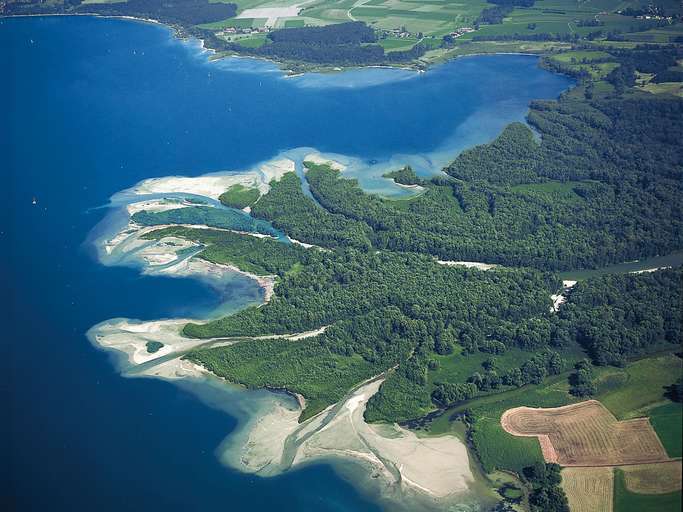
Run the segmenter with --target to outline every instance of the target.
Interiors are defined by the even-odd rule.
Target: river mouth
[[[174,504],[209,508],[230,498],[261,511],[284,495],[285,509],[301,510],[311,484],[319,486],[341,510],[376,510],[377,490],[361,495],[327,470],[302,471],[269,480],[230,471],[218,464],[214,452],[226,435],[280,403],[291,405],[291,400],[265,392],[247,392],[201,376],[170,385],[148,379],[123,379],[104,353],[90,349],[82,334],[107,319],[129,318],[147,320],[220,316],[263,300],[261,288],[248,277],[226,273],[218,288],[190,277],[168,280],[168,274],[140,274],[146,267],[113,260],[107,266],[93,259],[80,245],[105,212],[93,208],[108,203],[111,196],[148,178],[175,175],[195,177],[208,172],[246,170],[290,152],[318,150],[331,158],[347,161],[348,176],[358,178],[364,189],[397,198],[411,194],[380,176],[392,167],[409,164],[423,174],[434,173],[461,149],[490,140],[510,121],[523,120],[530,99],[555,97],[572,82],[537,68],[534,57],[502,56],[461,59],[419,75],[405,70],[373,70],[346,77],[343,88],[311,76],[288,80],[266,63],[229,61],[211,64],[195,43],[180,43],[165,28],[126,21],[80,18],[2,20],[0,30],[3,46],[12,50],[2,57],[11,78],[1,86],[6,97],[13,99],[7,113],[13,132],[6,137],[12,151],[3,157],[10,181],[10,269],[28,268],[32,271],[9,276],[18,320],[8,335],[14,342],[10,369],[13,380],[28,381],[16,402],[33,403],[48,390],[49,398],[29,407],[14,407],[16,445],[25,447],[25,460],[72,460],[74,470],[56,471],[49,461],[18,470],[18,479],[48,481],[44,495],[54,500],[66,493],[76,508],[95,505],[102,510],[125,508],[125,503],[78,491],[86,474],[91,487],[108,490],[101,495],[114,496],[124,487],[142,509],[157,507],[161,492],[150,496],[150,489],[174,489]],[[106,238],[107,231],[127,217],[104,222],[92,239]],[[54,432],[50,437],[38,427],[49,417]],[[138,482],[129,477],[131,466],[143,468]],[[188,393],[200,396],[211,408],[196,405]],[[64,92],[60,100],[53,98],[56,89]]]

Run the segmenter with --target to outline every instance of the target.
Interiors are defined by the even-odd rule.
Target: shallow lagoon
[[[208,314],[225,301],[234,309],[259,299],[255,283],[245,281],[220,293],[196,280],[140,276],[138,269],[101,266],[87,236],[108,211],[102,208],[113,194],[146,178],[173,174],[196,175],[214,171],[247,169],[284,151],[307,146],[356,162],[351,172],[366,188],[390,194],[398,190],[378,177],[390,163],[411,163],[423,174],[434,172],[462,148],[492,139],[507,122],[523,119],[530,99],[554,97],[571,84],[567,79],[538,69],[534,57],[495,56],[460,59],[423,74],[402,70],[377,69],[285,79],[273,65],[243,58],[211,63],[198,44],[177,42],[164,27],[118,20],[49,17],[0,20],[3,107],[0,128],[6,211],[2,232],[7,249],[3,251],[10,319],[3,337],[9,349],[9,421],[3,424],[11,458],[8,495],[17,509],[180,510],[196,509],[271,510],[275,502],[280,510],[379,510],[377,503],[322,464],[269,480],[242,474],[224,468],[214,453],[230,431],[273,398],[264,392],[250,394],[187,382],[180,387],[156,380],[121,378],[108,355],[91,347],[83,334],[96,322],[122,316],[143,319]]]

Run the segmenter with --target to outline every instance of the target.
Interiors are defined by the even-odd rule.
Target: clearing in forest
[[[540,409],[520,407],[507,410],[501,417],[501,424],[504,430],[513,435],[539,438],[545,462],[553,462],[565,466],[610,466],[662,462],[670,460],[665,450],[647,418],[619,421],[597,400],[589,400],[584,402],[557,408]]]

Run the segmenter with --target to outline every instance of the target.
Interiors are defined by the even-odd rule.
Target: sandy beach
[[[96,325],[89,330],[87,335],[94,344],[106,349],[113,349],[126,354],[130,365],[139,365],[177,352],[189,350],[206,342],[207,341],[188,338],[181,335],[182,327],[190,320],[186,319],[160,320],[156,321],[142,322],[126,319],[114,319]],[[158,342],[164,344],[157,352],[149,353],[146,346],[148,342]]]
[[[278,474],[290,468],[335,457],[350,458],[366,467],[368,476],[381,477],[385,485],[405,488],[439,499],[466,492],[474,481],[465,444],[453,436],[419,438],[414,433],[395,425],[370,425],[365,422],[363,416],[367,402],[377,391],[383,382],[381,378],[364,383],[341,402],[330,407],[301,424],[296,423],[300,411],[278,406],[248,427],[248,433],[238,455],[233,454],[233,445],[224,456],[227,462],[238,469],[263,475]]]
[[[228,174],[224,173],[212,174],[194,177],[172,176],[148,179],[123,192],[123,194],[141,195],[181,193],[196,195],[218,200],[219,196],[232,186],[238,184],[248,188],[256,188],[263,194],[267,193],[270,189],[269,183],[273,180],[279,180],[284,174],[295,171],[295,162],[287,158],[277,158],[263,163],[249,171]]]

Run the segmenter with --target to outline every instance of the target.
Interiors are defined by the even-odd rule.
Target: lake
[[[106,214],[110,196],[146,178],[178,174],[193,176],[213,171],[245,169],[285,151],[308,146],[355,161],[353,172],[367,190],[395,193],[379,176],[384,168],[409,162],[424,174],[435,172],[461,149],[493,139],[507,122],[524,120],[530,99],[555,97],[571,84],[570,79],[541,70],[533,57],[508,55],[462,58],[421,74],[405,70],[372,69],[286,79],[274,65],[249,59],[210,62],[198,42],[181,42],[162,26],[129,21],[78,16],[0,19],[2,115],[1,129],[4,213],[2,226],[4,295],[10,297],[2,340],[9,358],[4,373],[8,396],[3,427],[9,461],[3,492],[15,510],[211,510],[356,511],[381,510],[375,499],[339,476],[329,465],[316,465],[268,480],[226,469],[219,461],[215,451],[242,418],[227,413],[225,401],[244,400],[246,393],[196,385],[179,386],[158,380],[121,377],[111,355],[93,348],[84,333],[97,322],[116,317],[151,319],[206,314],[226,302],[233,310],[259,298],[253,281],[242,281],[220,294],[201,281],[144,276],[133,268],[100,265],[90,242],[93,230]]]

